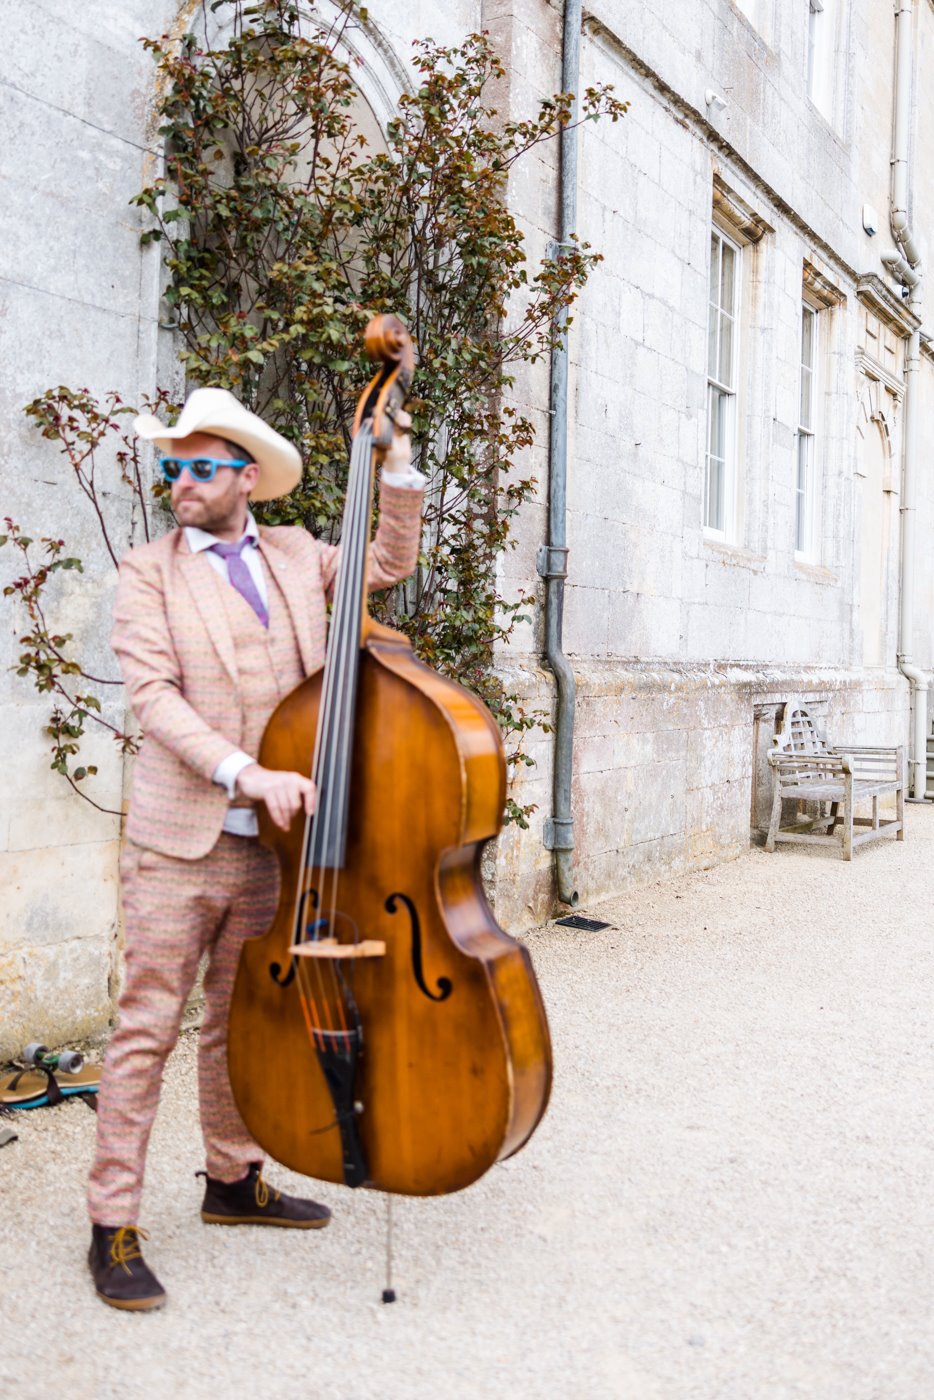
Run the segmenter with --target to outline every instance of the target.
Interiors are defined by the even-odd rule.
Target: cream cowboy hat
[[[229,391],[219,388],[196,388],[189,396],[174,427],[168,427],[152,414],[143,414],[135,418],[133,427],[138,436],[153,442],[161,451],[170,452],[175,441],[197,432],[210,433],[236,442],[259,468],[259,477],[251,496],[254,501],[270,500],[287,494],[298,485],[302,474],[301,457],[296,447],[239,402]]]

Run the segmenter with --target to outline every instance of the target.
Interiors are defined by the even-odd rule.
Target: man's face
[[[171,506],[180,526],[194,526],[213,533],[242,527],[246,520],[247,499],[258,478],[258,466],[251,464],[241,469],[218,467],[212,482],[198,482],[186,467],[171,487]],[[211,434],[198,432],[174,441],[169,455],[183,459],[192,459],[200,456],[242,461],[246,453],[235,454],[222,439]]]

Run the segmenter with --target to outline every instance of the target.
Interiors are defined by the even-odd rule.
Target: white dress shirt
[[[248,568],[263,604],[268,608],[268,589],[260,557],[260,540],[258,528],[252,514],[248,513],[244,536],[255,541],[255,546],[244,550],[241,557]],[[196,527],[184,527],[185,538],[192,553],[206,552],[207,561],[219,575],[229,582],[228,562],[212,549],[213,545],[222,542],[219,537]],[[236,784],[240,771],[258,761],[243,751],[235,751],[222,760],[212,775],[212,781],[227,789],[228,797],[232,802],[237,794]],[[230,834],[254,838],[259,830],[255,811],[249,807],[230,807],[226,815],[222,830]],[[406,489],[423,489],[427,478],[415,468],[410,467],[403,471],[382,471],[381,482]]]

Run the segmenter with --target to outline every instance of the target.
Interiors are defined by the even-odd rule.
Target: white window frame
[[[796,560],[809,563],[819,562],[819,512],[820,370],[821,309],[806,299],[802,299],[801,330],[799,344],[799,364],[794,496],[794,550]]]
[[[824,6],[823,0],[809,0],[807,39],[807,78],[806,85],[808,96],[813,99],[815,75],[815,59],[818,48],[819,38],[820,16],[823,12]]]
[[[739,345],[742,302],[742,246],[714,222],[710,229],[711,251],[708,275],[707,424],[704,470],[703,529],[706,537],[728,542],[735,535],[737,494]],[[729,308],[724,307],[722,301],[723,248],[731,250],[734,261],[732,300]],[[728,320],[731,327],[731,346],[726,378],[721,377],[723,321]],[[719,510],[712,509],[712,463],[720,464],[721,474],[719,485]],[[716,302],[714,298],[713,243],[717,240]],[[719,428],[719,454],[712,453],[715,422]],[[716,326],[711,325],[716,315]]]
[[[834,117],[836,72],[836,0],[808,0],[807,34],[806,85],[807,97],[828,122],[833,123]]]

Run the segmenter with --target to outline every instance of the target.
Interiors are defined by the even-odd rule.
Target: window
[[[772,5],[771,0],[733,0],[736,6],[764,38],[768,39],[771,33],[771,15]]]
[[[824,10],[823,0],[809,0],[808,28],[807,41],[807,94],[813,98],[815,77],[815,56],[818,48],[820,17]]]
[[[716,228],[711,232],[708,325],[708,422],[705,485],[704,524],[708,531],[724,536],[732,531],[734,513],[736,458],[736,403],[738,319],[741,250]]]
[[[807,95],[828,121],[833,121],[835,93],[835,24],[836,20],[835,0],[808,0],[807,61]]]
[[[795,532],[795,550],[798,555],[805,558],[815,558],[817,537],[816,428],[818,337],[818,310],[803,302],[800,366],[800,385],[797,442]]]

